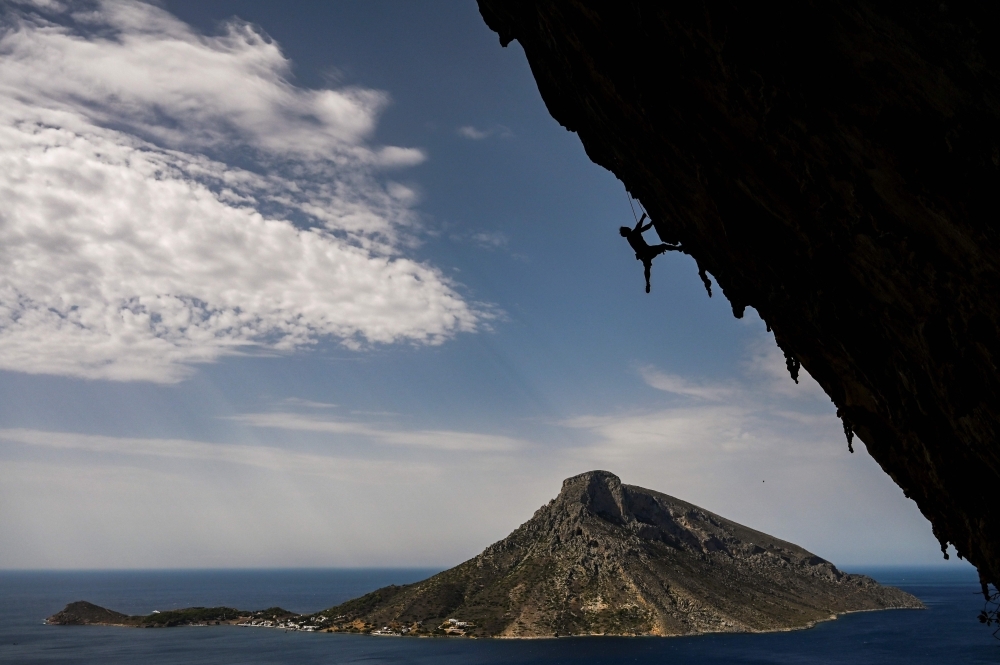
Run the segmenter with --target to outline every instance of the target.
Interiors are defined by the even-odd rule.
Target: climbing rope
[[[638,218],[632,202],[633,198],[630,194],[626,188],[626,196],[629,202],[630,208],[632,210],[633,216],[638,225]],[[640,210],[652,221],[648,213],[645,209],[641,202],[636,199],[640,206]]]
[[[633,204],[632,203],[632,198],[627,189],[625,190],[627,198],[629,202],[630,208],[632,210],[633,216],[638,225],[638,218],[636,215]],[[641,202],[640,205],[641,207]]]

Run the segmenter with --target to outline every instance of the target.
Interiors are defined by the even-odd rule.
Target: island
[[[460,565],[413,584],[385,587],[317,613],[300,615],[278,608],[250,611],[224,607],[182,609],[141,616],[127,616],[80,600],[46,620],[54,625],[104,625],[146,627],[225,624],[313,632],[343,632],[379,635],[531,638],[582,635],[683,635],[724,632],[767,632],[806,628],[848,612],[924,608],[919,599],[897,588],[881,585],[868,576],[843,573],[828,561],[793,544],[736,523],[672,496],[623,483],[608,471],[592,471],[566,479],[559,494],[510,535]]]

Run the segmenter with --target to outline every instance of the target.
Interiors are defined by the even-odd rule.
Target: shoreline
[[[206,627],[263,628],[293,633],[334,634],[373,637],[496,640],[540,640],[578,638],[673,638],[726,634],[741,635],[782,633],[813,629],[819,624],[837,620],[841,616],[852,614],[898,610],[927,610],[922,601],[920,607],[899,606],[850,610],[835,613],[826,618],[817,619],[802,625],[760,630],[753,629],[737,630],[709,630],[667,634],[603,633],[541,635],[490,635],[442,634],[383,632],[384,629],[338,630],[326,628],[279,625],[251,624],[244,621],[236,623],[253,613],[245,614],[236,619],[200,623],[162,624],[158,625],[133,623],[90,621],[76,623],[52,621],[59,613],[42,621],[43,625],[54,626],[94,626],[141,629],[156,628],[191,628]],[[315,616],[311,615],[293,615],[294,618]],[[190,608],[167,612],[183,612]]]

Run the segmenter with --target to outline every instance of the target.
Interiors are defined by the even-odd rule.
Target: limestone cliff
[[[649,211],[661,240],[680,243],[717,282],[739,318],[750,305],[768,322],[794,376],[800,363],[824,388],[838,408],[849,440],[855,434],[931,522],[936,535],[977,566],[984,581],[1000,583],[1000,509],[994,489],[1000,484],[1000,374],[1000,203],[1000,4],[983,2],[833,0],[801,3],[714,2],[665,3],[628,0],[479,0],[480,12],[504,45],[516,39],[523,47],[542,96],[553,117],[579,136],[590,158],[616,174]]]
[[[896,588],[884,587],[867,577],[842,573],[832,564],[795,545],[738,524],[668,495],[621,483],[616,475],[596,470],[567,479],[559,495],[514,532],[469,561],[417,584],[387,587],[320,613],[332,620],[332,630],[420,635],[449,633],[486,637],[527,637],[592,634],[633,635],[674,635],[713,632],[755,632],[803,628],[847,611],[923,607],[919,600]]]

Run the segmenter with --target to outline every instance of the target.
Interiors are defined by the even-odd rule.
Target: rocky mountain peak
[[[565,479],[559,494],[511,534],[466,562],[413,585],[385,587],[310,616],[294,616],[278,608],[249,613],[227,608],[192,608],[142,617],[129,617],[85,603],[74,603],[48,621],[61,624],[90,623],[139,626],[204,624],[209,621],[237,622],[241,625],[282,625],[289,629],[405,635],[463,635],[481,637],[531,637],[561,635],[677,635],[710,632],[755,632],[807,627],[848,611],[923,607],[917,598],[863,576],[843,573],[828,562],[795,545],[741,525],[674,497],[621,482],[615,474],[596,470]]]
[[[578,504],[593,514],[613,524],[625,524],[632,518],[626,506],[626,501],[621,480],[615,474],[601,470],[595,470],[571,477],[563,481],[562,489],[555,501],[556,504],[563,504],[569,507]]]
[[[696,556],[744,562],[762,557],[809,568],[811,573],[838,578],[844,574],[830,563],[798,546],[744,526],[677,498],[637,486],[623,484],[618,476],[607,471],[594,470],[565,479],[558,496],[509,537],[493,546],[498,551],[508,551],[522,546],[525,539],[541,539],[551,546],[574,548],[574,538],[583,537],[580,546],[612,547],[612,543],[629,543],[629,547],[664,546]]]
[[[566,479],[558,495],[507,537],[491,545],[478,556],[422,582],[404,587],[388,587],[326,611],[327,616],[343,616],[343,630],[363,630],[352,626],[388,626],[394,630],[420,631],[453,618],[466,624],[470,635],[520,637],[560,634],[685,634],[701,632],[781,630],[810,625],[840,612],[895,607],[920,607],[920,601],[896,589],[882,587],[870,578],[843,573],[832,564],[798,546],[744,526],[669,495],[623,483],[617,475],[595,469]]]

